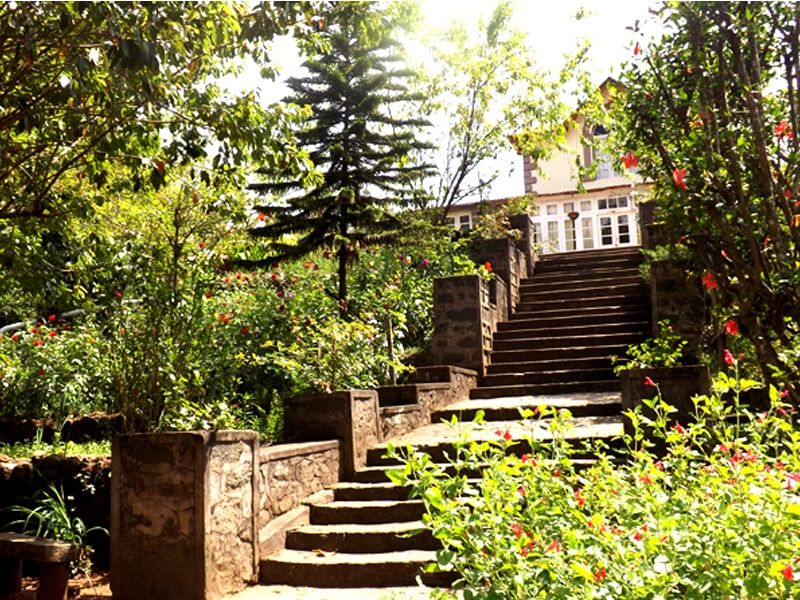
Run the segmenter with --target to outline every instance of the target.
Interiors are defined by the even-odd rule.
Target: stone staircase
[[[491,363],[479,387],[472,391],[471,398],[492,398],[511,396],[618,390],[619,383],[612,370],[610,356],[624,354],[626,347],[650,337],[649,302],[646,288],[637,271],[641,258],[638,248],[545,255],[536,266],[536,274],[521,283],[521,297],[515,313],[509,321],[499,324],[494,339]]]
[[[415,430],[393,442],[397,445],[410,444],[440,462],[452,448],[454,429],[441,422],[457,415],[462,422],[471,421],[478,410],[484,411],[485,425],[470,425],[472,438],[496,438],[496,431],[508,429],[516,441],[526,432],[518,422],[520,409],[544,405],[571,410],[574,427],[570,434],[576,441],[591,438],[612,438],[622,433],[618,380],[613,376],[609,355],[624,353],[625,347],[649,336],[649,307],[645,290],[637,274],[638,248],[545,256],[538,264],[535,276],[523,282],[521,300],[515,315],[496,331],[489,372],[471,394],[471,399],[448,406],[432,414],[432,424]],[[409,537],[409,533],[422,529],[423,502],[408,499],[409,490],[387,482],[386,470],[396,461],[385,457],[386,443],[369,449],[366,467],[356,472],[352,480],[334,486],[332,502],[310,505],[309,524],[288,532],[285,549],[260,561],[262,584],[325,588],[383,588],[416,585],[418,578],[427,586],[448,586],[453,580],[451,573],[420,574],[421,567],[434,560],[437,542],[427,531]],[[537,422],[536,437],[548,438],[546,422]],[[319,590],[318,598],[339,597],[329,591]],[[525,452],[525,446],[517,442],[512,451]]]

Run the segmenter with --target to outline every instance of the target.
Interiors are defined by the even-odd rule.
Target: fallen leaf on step
[[[316,549],[313,550],[313,551],[317,557],[322,557],[326,556],[325,552],[322,550],[318,548]]]

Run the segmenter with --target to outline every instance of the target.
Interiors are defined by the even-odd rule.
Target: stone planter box
[[[112,589],[114,598],[120,600],[164,599],[213,600],[240,590],[258,579],[258,539],[257,521],[259,480],[259,441],[256,432],[238,431],[122,434],[114,438],[112,452],[112,496],[111,533]]]
[[[631,369],[622,372],[620,376],[622,403],[623,411],[631,410],[642,404],[642,400],[655,397],[657,391],[655,387],[645,385],[644,380],[648,377],[658,384],[664,401],[676,408],[678,411],[669,415],[673,422],[687,423],[691,420],[694,411],[693,396],[710,393],[710,379],[707,365],[698,364],[685,366]],[[633,434],[629,421],[625,419],[625,433]]]

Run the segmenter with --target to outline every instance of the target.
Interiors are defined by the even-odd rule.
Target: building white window
[[[453,217],[446,217],[445,219],[445,223],[446,225],[451,227],[455,227],[455,218]]]
[[[469,231],[471,228],[471,215],[467,214],[468,215],[463,215],[459,216],[459,229],[462,231]]]

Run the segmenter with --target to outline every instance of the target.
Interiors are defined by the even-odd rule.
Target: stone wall
[[[414,376],[423,382],[399,386],[391,386],[378,389],[382,432],[384,440],[400,436],[416,428],[430,423],[432,412],[454,402],[469,399],[469,391],[477,384],[477,372],[455,367],[429,367],[418,369]]]
[[[258,552],[256,524],[258,435],[253,432],[186,432],[178,433],[121,435],[114,439],[112,454],[112,589],[115,599],[122,600],[149,598],[184,598],[190,600],[211,600],[241,589],[257,579]]]
[[[258,527],[261,532],[269,521],[299,506],[304,499],[321,490],[331,486],[339,481],[340,460],[340,443],[337,439],[331,441],[284,444],[261,448],[260,455],[260,496],[258,514]]]
[[[497,276],[489,282],[475,275],[437,279],[434,283],[434,331],[432,339],[432,353],[436,363],[454,365],[476,371],[481,378],[485,374],[493,342],[493,335],[498,322],[506,320],[509,316],[509,309],[505,282]]]

